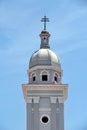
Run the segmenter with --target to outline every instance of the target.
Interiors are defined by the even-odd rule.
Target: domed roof
[[[49,21],[47,17],[46,19],[46,16],[43,17],[41,21],[44,22],[44,30],[41,31],[40,36],[41,40],[40,49],[33,54],[30,59],[29,66],[29,68],[31,68],[35,66],[55,66],[61,69],[61,65],[59,59],[56,54],[52,51],[50,50],[50,46],[49,42],[50,34],[46,29],[46,22]]]
[[[61,68],[61,67],[59,59],[55,53],[49,49],[42,49],[44,48],[41,49],[37,51],[31,56],[29,64],[29,68],[31,68],[35,66],[45,66],[43,65],[48,66],[55,66]]]

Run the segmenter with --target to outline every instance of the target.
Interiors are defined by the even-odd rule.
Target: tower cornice
[[[28,95],[28,93],[30,93],[34,91],[35,93],[35,91],[38,92],[40,91],[41,93],[41,91],[46,93],[48,91],[52,91],[50,92],[57,91],[55,92],[59,91],[57,92],[62,91],[62,95],[59,96],[63,96],[61,97],[65,100],[64,101],[67,99],[68,89],[68,84],[58,84],[60,85],[56,84],[22,84],[22,87],[25,100]]]

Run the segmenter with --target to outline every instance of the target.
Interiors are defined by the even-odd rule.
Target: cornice
[[[59,73],[63,74],[63,70],[58,68],[59,67],[53,66],[36,66],[32,68],[27,70],[28,75],[29,74],[36,70],[45,69],[53,70]]]
[[[68,84],[55,85],[49,84],[50,85],[46,84],[36,84],[38,85],[34,84],[23,84],[22,86],[24,97],[25,98],[26,98],[28,93],[32,91],[33,92],[37,91],[35,92],[42,91],[53,91],[51,92],[56,91],[61,91],[59,90],[63,91],[63,96],[65,100],[67,99],[67,95],[68,91],[67,93],[68,89]]]

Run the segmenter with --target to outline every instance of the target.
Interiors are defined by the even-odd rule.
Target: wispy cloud
[[[64,47],[63,46],[61,50],[59,50],[59,54],[62,55],[75,51],[82,48],[87,48],[87,41],[84,42],[83,42],[76,44],[72,45],[74,44]]]

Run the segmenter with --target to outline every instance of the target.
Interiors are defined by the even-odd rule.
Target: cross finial
[[[45,15],[44,18],[41,19],[41,22],[44,22],[44,30],[46,30],[46,22],[49,22],[49,20]]]

